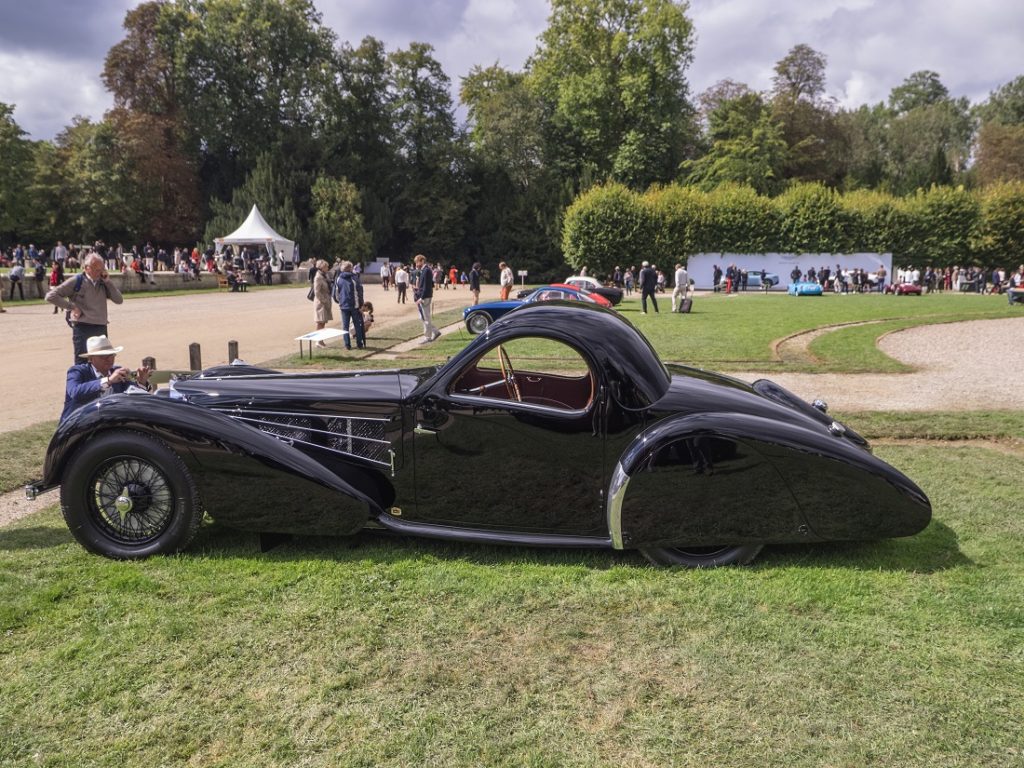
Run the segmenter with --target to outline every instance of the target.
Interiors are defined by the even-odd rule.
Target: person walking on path
[[[477,305],[479,302],[481,271],[481,265],[479,262],[475,262],[472,266],[469,276],[469,284],[470,292],[474,295],[473,306]]]
[[[325,260],[321,259],[315,262],[315,273],[313,278],[314,310],[316,330],[322,330],[333,318],[331,292],[331,287],[327,276],[328,264]],[[319,340],[316,345],[321,348],[327,346],[323,340]]]
[[[353,327],[357,348],[361,349],[365,347],[365,334],[362,317],[361,308],[363,304],[363,289],[358,274],[354,272],[352,262],[346,260],[341,263],[340,270],[335,285],[335,293],[341,312],[341,327],[345,348],[351,349],[351,337],[349,331],[350,322]]]
[[[69,319],[72,325],[72,338],[75,364],[86,349],[87,338],[107,335],[108,319],[108,301],[121,305],[124,300],[120,290],[111,281],[103,259],[99,254],[91,253],[85,259],[82,273],[66,280],[55,288],[51,288],[46,295],[46,301],[60,308],[70,312]]]
[[[436,340],[441,334],[440,330],[435,327],[432,322],[432,306],[434,282],[432,270],[424,267],[426,257],[422,254],[417,254],[414,259],[415,266],[422,271],[414,293],[414,297],[419,310],[424,329],[424,344]]]
[[[396,303],[406,303],[407,299],[407,291],[410,279],[408,272],[402,264],[399,264],[394,273],[394,281],[397,293]]]
[[[674,277],[675,285],[672,296],[672,312],[678,312],[686,298],[689,285],[688,273],[682,264],[676,264],[676,268]]]
[[[650,298],[655,313],[659,313],[658,305],[655,294],[657,287],[657,273],[655,268],[650,265],[648,261],[643,261],[641,270],[639,276],[639,282],[641,294],[642,310],[642,314],[647,314],[647,299]]]
[[[514,283],[514,277],[512,269],[504,262],[499,263],[500,272],[500,301],[507,301]]]

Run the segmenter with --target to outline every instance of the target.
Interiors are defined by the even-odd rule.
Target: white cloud
[[[31,139],[52,138],[71,122],[74,116],[81,114],[98,120],[112,105],[112,99],[99,78],[100,62],[60,59],[42,52],[27,52],[13,55],[7,52],[0,52],[0,101],[15,104],[15,119]]]

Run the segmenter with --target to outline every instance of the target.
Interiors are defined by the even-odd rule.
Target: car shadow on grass
[[[294,536],[271,541],[272,547],[263,552],[259,535],[212,524],[203,527],[193,544],[182,554],[201,553],[205,557],[252,557],[286,561],[329,560],[337,562],[373,560],[382,564],[394,564],[428,558],[487,566],[503,566],[515,563],[563,567],[574,566],[597,570],[625,567],[649,568],[647,561],[636,551],[569,549],[490,545],[408,537],[377,531],[364,531],[350,537]],[[862,542],[835,542],[766,546],[752,566],[765,569],[794,566],[834,569],[929,573],[974,565],[973,561],[961,552],[956,532],[934,519],[926,530],[912,537]]]
[[[0,551],[6,551],[44,549],[62,546],[72,543],[73,539],[68,528],[61,526],[31,525],[33,526],[12,527],[0,529]]]

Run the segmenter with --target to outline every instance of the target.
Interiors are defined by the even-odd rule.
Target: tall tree
[[[386,248],[395,232],[394,203],[402,186],[393,113],[394,86],[391,66],[383,42],[372,37],[365,37],[357,48],[344,43],[337,52],[338,62],[332,85],[327,94],[320,136],[324,151],[323,169],[328,174],[348,178],[361,192],[361,206],[365,223],[371,233],[373,252],[380,252]]]
[[[247,176],[243,184],[234,190],[229,201],[225,202],[218,199],[211,200],[212,215],[207,225],[204,238],[205,242],[212,242],[215,238],[232,232],[243,222],[253,205],[257,206],[267,223],[283,236],[298,241],[303,239],[304,232],[293,203],[296,190],[296,180],[291,172],[279,168],[279,159],[269,153],[264,153],[257,158],[254,168]]]
[[[979,184],[985,186],[999,182],[1016,181],[1024,181],[1024,123],[1008,125],[993,121],[983,123],[978,131],[976,143],[976,156],[973,171]]]
[[[936,105],[949,99],[948,89],[942,84],[939,73],[929,70],[922,70],[913,73],[905,79],[902,84],[892,89],[889,98],[889,106],[896,114],[905,114],[915,109]]]
[[[774,119],[779,123],[788,148],[782,174],[786,178],[807,181],[822,181],[834,186],[839,184],[845,172],[844,159],[846,155],[842,134],[837,123],[833,102],[825,95],[827,57],[805,44],[797,44],[775,66],[772,94],[772,110]]]
[[[406,50],[397,51],[389,55],[394,85],[393,108],[397,152],[403,169],[402,187],[395,201],[396,221],[399,228],[391,245],[399,256],[407,257],[410,250],[423,251],[432,257],[448,256],[461,238],[466,189],[462,172],[463,164],[450,93],[450,81],[433,55],[433,47],[423,43],[414,43]]]
[[[709,134],[712,144],[710,151],[696,160],[683,163],[690,182],[710,191],[722,183],[733,182],[749,186],[763,194],[779,192],[783,183],[782,173],[788,153],[781,126],[774,120],[761,95],[749,92],[732,99],[721,101],[708,117]]]
[[[827,56],[802,43],[793,47],[784,58],[778,61],[774,67],[773,86],[772,92],[774,97],[792,102],[805,102],[816,105],[820,103],[824,94],[826,81],[825,69],[827,62]]]
[[[684,74],[693,57],[693,26],[685,14],[686,4],[669,0],[553,0],[548,26],[540,37],[540,44],[530,64],[531,82],[545,105],[551,132],[548,144],[561,170],[578,180],[589,166],[599,179],[615,178],[636,187],[673,179],[695,138],[694,111],[688,100],[688,85]]]
[[[25,193],[25,188],[32,182],[33,156],[31,143],[24,138],[26,134],[14,119],[13,106],[0,102],[0,237],[20,235],[26,215],[30,209],[28,197]]]
[[[964,98],[952,99],[935,72],[925,71],[913,74],[891,92],[889,102],[892,112],[887,131],[887,150],[888,174],[893,192],[904,194],[935,184],[949,184],[966,169],[973,131],[973,122],[969,112],[969,102]]]
[[[517,186],[525,189],[543,169],[544,153],[544,142],[541,128],[542,108],[540,101],[528,88],[525,73],[513,73],[495,65],[485,69],[477,66],[463,79],[459,99],[467,106],[470,129],[469,136],[471,150],[492,169],[504,169]]]
[[[345,178],[323,176],[318,177],[312,188],[313,210],[313,230],[316,237],[316,251],[331,263],[336,260],[365,261],[371,254],[371,237],[364,227],[359,190]]]

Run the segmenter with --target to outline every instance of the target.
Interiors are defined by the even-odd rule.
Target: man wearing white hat
[[[60,421],[65,421],[78,407],[108,394],[124,392],[133,384],[147,391],[152,390],[149,383],[150,369],[146,366],[135,371],[136,381],[132,382],[132,372],[115,364],[115,356],[124,349],[120,346],[114,347],[106,335],[88,337],[86,345],[86,351],[78,356],[86,358],[86,362],[74,365],[68,368],[65,401]]]

